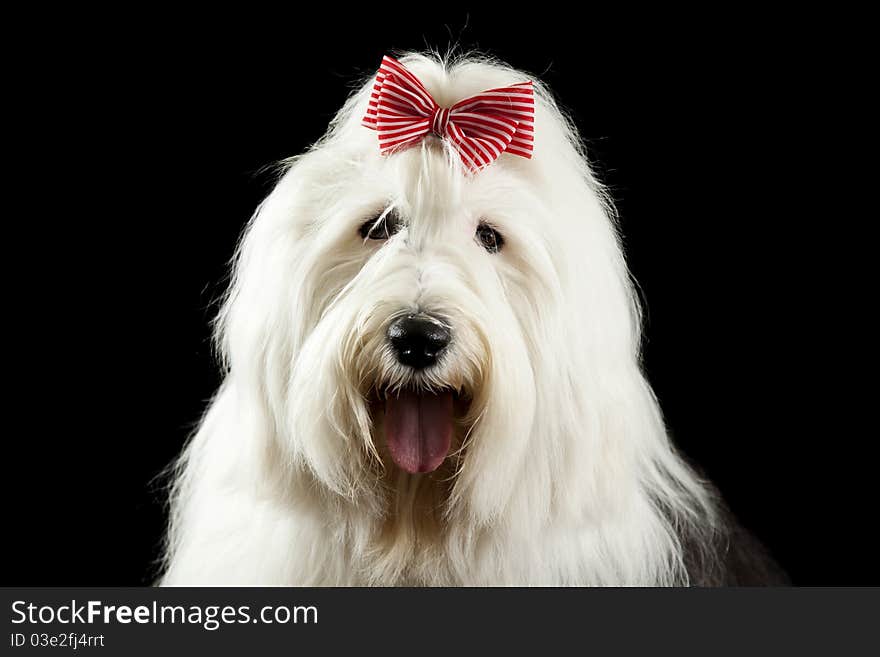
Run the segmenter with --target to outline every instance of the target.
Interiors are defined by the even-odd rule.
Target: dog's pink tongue
[[[388,396],[386,404],[385,429],[387,444],[394,462],[403,469],[411,473],[430,472],[438,468],[447,455],[450,448],[453,429],[453,398],[451,392],[436,394],[402,391],[398,397]]]

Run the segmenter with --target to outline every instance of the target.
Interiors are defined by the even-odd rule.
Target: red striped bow
[[[478,171],[491,163],[504,152],[531,159],[534,136],[534,98],[531,80],[503,88],[488,90],[460,101],[449,108],[440,108],[422,83],[396,59],[385,56],[379,69],[363,125],[377,131],[382,155],[416,143],[431,133],[446,139],[455,147],[467,167],[473,171]]]

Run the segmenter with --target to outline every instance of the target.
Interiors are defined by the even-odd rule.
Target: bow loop
[[[415,144],[431,133],[449,141],[457,151],[465,165],[472,171],[478,171],[493,162],[504,152],[531,159],[534,137],[534,95],[531,81],[502,88],[488,90],[458,102],[450,108],[441,108],[420,81],[397,60],[385,56],[378,72],[363,125],[377,131],[382,154],[387,154]]]

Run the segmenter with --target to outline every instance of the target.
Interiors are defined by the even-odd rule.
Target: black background
[[[854,180],[843,173],[841,91],[855,58],[830,43],[828,35],[848,36],[819,17],[665,15],[639,17],[567,16],[540,8],[499,20],[489,12],[435,7],[431,12],[390,20],[375,10],[339,10],[324,16],[205,17],[77,16],[32,17],[8,22],[10,63],[9,138],[17,149],[7,197],[9,354],[19,369],[7,400],[11,419],[3,464],[6,493],[5,585],[119,585],[151,582],[164,520],[163,491],[155,477],[176,455],[219,381],[209,342],[209,325],[240,230],[273,181],[261,168],[304,149],[321,135],[352,87],[373,71],[384,53],[402,49],[478,47],[545,80],[581,130],[598,173],[609,186],[621,216],[629,264],[648,305],[644,362],[677,445],[716,482],[740,520],[760,536],[798,584],[866,584],[879,582],[871,533],[873,437],[854,417],[867,395],[835,367],[846,341],[859,342],[852,277],[839,276],[853,228],[839,214]]]

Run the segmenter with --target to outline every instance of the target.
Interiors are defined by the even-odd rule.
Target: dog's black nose
[[[451,339],[451,331],[437,321],[424,315],[409,315],[400,318],[391,323],[387,331],[387,336],[393,348],[400,363],[417,369],[421,369],[434,364],[441,353],[448,345]]]

